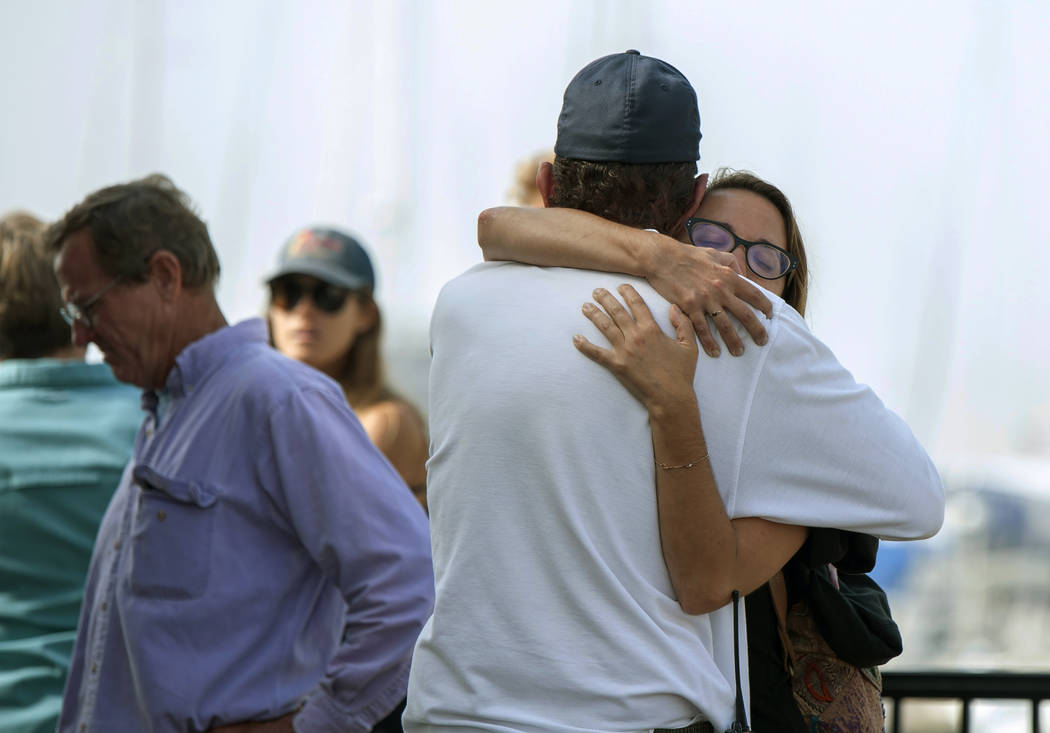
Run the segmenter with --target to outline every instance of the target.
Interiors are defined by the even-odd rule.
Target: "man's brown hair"
[[[668,235],[691,204],[695,190],[696,162],[684,162],[641,164],[585,161],[556,156],[553,165],[553,191],[550,201],[552,206],[580,209],[619,223],[640,228],[651,228]]]
[[[85,228],[90,234],[99,265],[110,277],[120,277],[130,282],[144,282],[147,278],[147,260],[154,252],[165,250],[175,255],[182,269],[182,285],[187,288],[214,287],[220,272],[219,262],[206,226],[196,213],[187,195],[176,187],[166,176],[154,174],[141,179],[100,189],[88,196],[48,229],[45,238],[47,249],[53,255],[57,254],[67,237]]]
[[[46,225],[33,215],[21,211],[10,213],[0,218],[0,359],[26,359],[47,357],[71,345],[71,330],[59,314],[62,301],[50,258],[43,245],[43,235]]]

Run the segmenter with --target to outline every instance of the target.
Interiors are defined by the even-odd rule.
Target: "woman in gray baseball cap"
[[[356,239],[334,228],[310,227],[295,232],[281,249],[276,269],[267,279],[270,295],[267,312],[272,344],[284,354],[326,373],[340,384],[349,402],[369,436],[398,471],[425,508],[427,442],[425,424],[418,410],[389,387],[385,380],[380,351],[381,314],[374,298],[375,274],[368,254]]]

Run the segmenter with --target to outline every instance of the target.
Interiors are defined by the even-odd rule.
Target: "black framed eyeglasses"
[[[78,322],[87,329],[92,329],[94,326],[91,314],[91,310],[96,307],[103,297],[118,284],[124,280],[124,276],[117,276],[99,291],[85,302],[79,305],[71,302],[65,303],[59,310],[60,316],[72,327]]]
[[[758,277],[769,280],[778,279],[785,276],[798,267],[799,262],[796,257],[780,247],[764,242],[752,242],[739,237],[723,223],[699,218],[688,218],[685,224],[692,244],[699,247],[705,247],[724,252],[731,252],[741,245],[746,249],[745,260],[749,269]]]
[[[271,303],[282,310],[289,311],[294,309],[304,295],[309,297],[320,311],[330,314],[335,313],[342,309],[351,292],[351,290],[320,281],[312,285],[305,284],[292,277],[282,277],[270,282]]]

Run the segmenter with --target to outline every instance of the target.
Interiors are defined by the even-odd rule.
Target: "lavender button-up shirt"
[[[59,729],[60,733],[173,732],[203,731],[219,725],[278,717],[302,707],[293,722],[297,731],[367,731],[404,697],[413,642],[432,608],[433,586],[427,519],[398,474],[371,444],[336,384],[320,373],[278,354],[267,343],[264,322],[254,319],[211,334],[185,348],[168,378],[160,415],[156,393],[144,392],[145,420],[138,434],[135,452],[103,520],[92,559]]]

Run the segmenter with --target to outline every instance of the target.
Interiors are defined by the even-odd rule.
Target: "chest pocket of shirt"
[[[131,533],[132,543],[130,581],[133,593],[143,596],[171,599],[192,599],[200,596],[207,587],[210,573],[212,536],[214,532],[216,495],[199,483],[181,480],[162,475],[140,463],[133,468],[133,477],[140,490]]]

